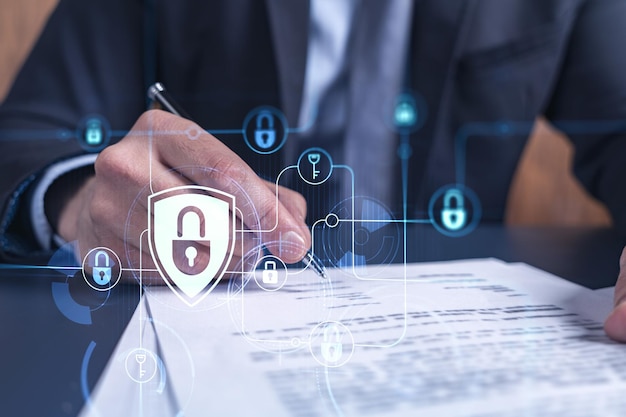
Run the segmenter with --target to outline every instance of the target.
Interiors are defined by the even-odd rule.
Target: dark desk
[[[96,306],[102,302],[104,295],[94,293],[79,276],[67,280],[65,275],[52,271],[21,269],[0,270],[0,310],[2,317],[0,351],[0,374],[4,380],[0,396],[1,414],[9,416],[57,416],[76,415],[84,404],[83,389],[91,391],[114,349],[138,302],[138,287],[130,285],[117,285],[101,308],[91,312],[92,325],[79,324],[68,319],[59,311],[52,297],[52,283],[66,283],[73,299],[82,304]],[[525,228],[483,227],[464,237],[450,238],[442,236],[427,225],[409,229],[408,250],[411,261],[428,261],[470,258],[495,257],[511,262],[523,261],[591,288],[598,288],[613,285],[618,274],[618,261],[622,246],[614,231],[606,229]],[[87,366],[83,369],[83,359],[92,341],[96,343]],[[87,387],[81,387],[81,370],[87,372]]]

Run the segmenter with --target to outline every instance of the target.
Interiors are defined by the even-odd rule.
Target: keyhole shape
[[[195,262],[195,259],[198,253],[196,248],[192,246],[190,246],[186,248],[185,253],[186,258],[187,256],[188,261],[188,265],[189,267],[193,267]]]

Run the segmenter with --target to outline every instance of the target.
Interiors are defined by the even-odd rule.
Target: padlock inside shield
[[[179,271],[188,275],[198,275],[206,269],[209,263],[210,257],[210,241],[205,238],[205,221],[204,214],[198,207],[192,206],[187,206],[179,212],[177,220],[177,239],[172,240],[172,251],[174,264]],[[190,233],[183,230],[184,219],[187,215],[196,216],[198,220],[198,231]],[[194,235],[199,237],[196,239],[188,239]]]
[[[176,268],[188,275],[196,275],[202,272],[207,268],[210,258],[210,242],[207,240],[173,240],[173,258]],[[193,259],[188,258],[191,250],[193,255],[194,253]]]

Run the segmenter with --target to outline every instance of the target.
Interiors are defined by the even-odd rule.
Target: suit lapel
[[[454,150],[451,146],[455,128],[451,126],[450,113],[458,58],[463,51],[463,47],[476,3],[476,0],[423,0],[415,4],[410,61],[411,87],[426,100],[428,113],[425,125],[416,135],[415,145],[417,151],[411,161],[410,176],[415,182],[410,186],[421,191],[420,203],[427,201],[434,189],[454,180]],[[425,178],[425,172],[433,173],[433,177]]]
[[[274,48],[278,71],[282,108],[291,126],[297,126],[303,92],[308,42],[309,12],[309,0],[265,0],[267,5]]]

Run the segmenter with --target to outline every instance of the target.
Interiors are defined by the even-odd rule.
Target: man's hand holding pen
[[[218,189],[235,196],[236,201],[251,201],[251,205],[238,205],[237,222],[252,230],[264,230],[262,241],[286,243],[283,245],[270,245],[267,249],[287,263],[294,263],[303,259],[311,245],[310,232],[305,222],[306,202],[300,194],[280,186],[276,197],[276,185],[262,180],[243,160],[220,141],[189,120],[161,110],[151,110],[144,113],[121,141],[104,149],[95,161],[95,176],[86,181],[66,204],[58,220],[58,233],[66,240],[78,240],[82,258],[92,247],[105,246],[118,253],[139,253],[139,239],[129,240],[128,235],[140,235],[148,223],[147,201],[137,198],[149,184],[154,192],[183,185],[196,184]],[[243,255],[241,242],[237,242],[229,269],[240,261]],[[148,246],[143,244],[143,268],[153,268]],[[248,234],[243,243],[243,253],[254,246],[254,234]],[[176,167],[208,167],[208,171],[197,170],[181,173],[176,171]],[[200,134],[195,140],[190,140],[186,132],[195,128]],[[135,211],[133,225],[125,224],[132,206]],[[128,245],[137,246],[129,251]]]

